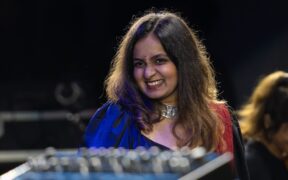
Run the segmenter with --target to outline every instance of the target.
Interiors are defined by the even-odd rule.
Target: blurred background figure
[[[281,71],[276,71],[266,76],[259,82],[247,103],[237,112],[240,117],[240,126],[244,137],[246,141],[246,156],[251,180],[257,179],[266,180],[288,180],[288,73]]]

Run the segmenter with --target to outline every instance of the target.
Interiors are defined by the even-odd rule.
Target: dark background
[[[181,13],[197,31],[207,48],[215,68],[221,97],[227,100],[229,105],[236,110],[247,98],[260,77],[275,70],[288,70],[288,22],[287,3],[280,1],[243,0],[239,1],[220,0],[186,1],[165,0],[127,1],[106,1],[102,2],[85,0],[81,1],[63,0],[36,1],[0,0],[0,7],[0,84],[0,112],[37,111],[65,110],[76,112],[89,109],[93,111],[105,101],[103,94],[103,81],[108,71],[110,62],[115,52],[117,45],[133,15],[136,15],[151,7],[172,9]],[[5,133],[0,139],[0,149],[36,149],[52,146],[57,148],[78,147],[83,131],[83,125],[87,123],[89,119],[83,119],[82,126],[62,120],[50,122],[4,122]],[[71,84],[76,84],[80,89],[81,94],[74,102],[66,104],[56,99],[55,92],[58,86],[62,86],[61,95],[67,99],[72,95]]]

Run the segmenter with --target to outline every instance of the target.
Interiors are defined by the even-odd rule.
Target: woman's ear
[[[264,117],[264,125],[265,129],[269,129],[267,128],[271,127],[272,122],[270,114],[265,114]]]

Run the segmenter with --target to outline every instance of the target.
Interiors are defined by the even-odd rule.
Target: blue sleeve
[[[114,103],[108,102],[101,107],[95,113],[90,120],[85,132],[84,137],[84,142],[87,148],[94,147],[98,148],[103,147],[107,148],[110,147],[117,147],[121,146],[122,147],[129,148],[130,144],[129,143],[129,135],[130,117],[127,112],[123,111],[120,106]]]

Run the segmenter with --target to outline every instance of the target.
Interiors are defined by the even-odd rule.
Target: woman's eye
[[[139,61],[134,61],[133,65],[135,66],[133,67],[139,68],[144,67],[145,64],[143,62]]]
[[[166,59],[160,58],[155,60],[156,64],[161,64],[159,65],[166,63],[168,61]]]

